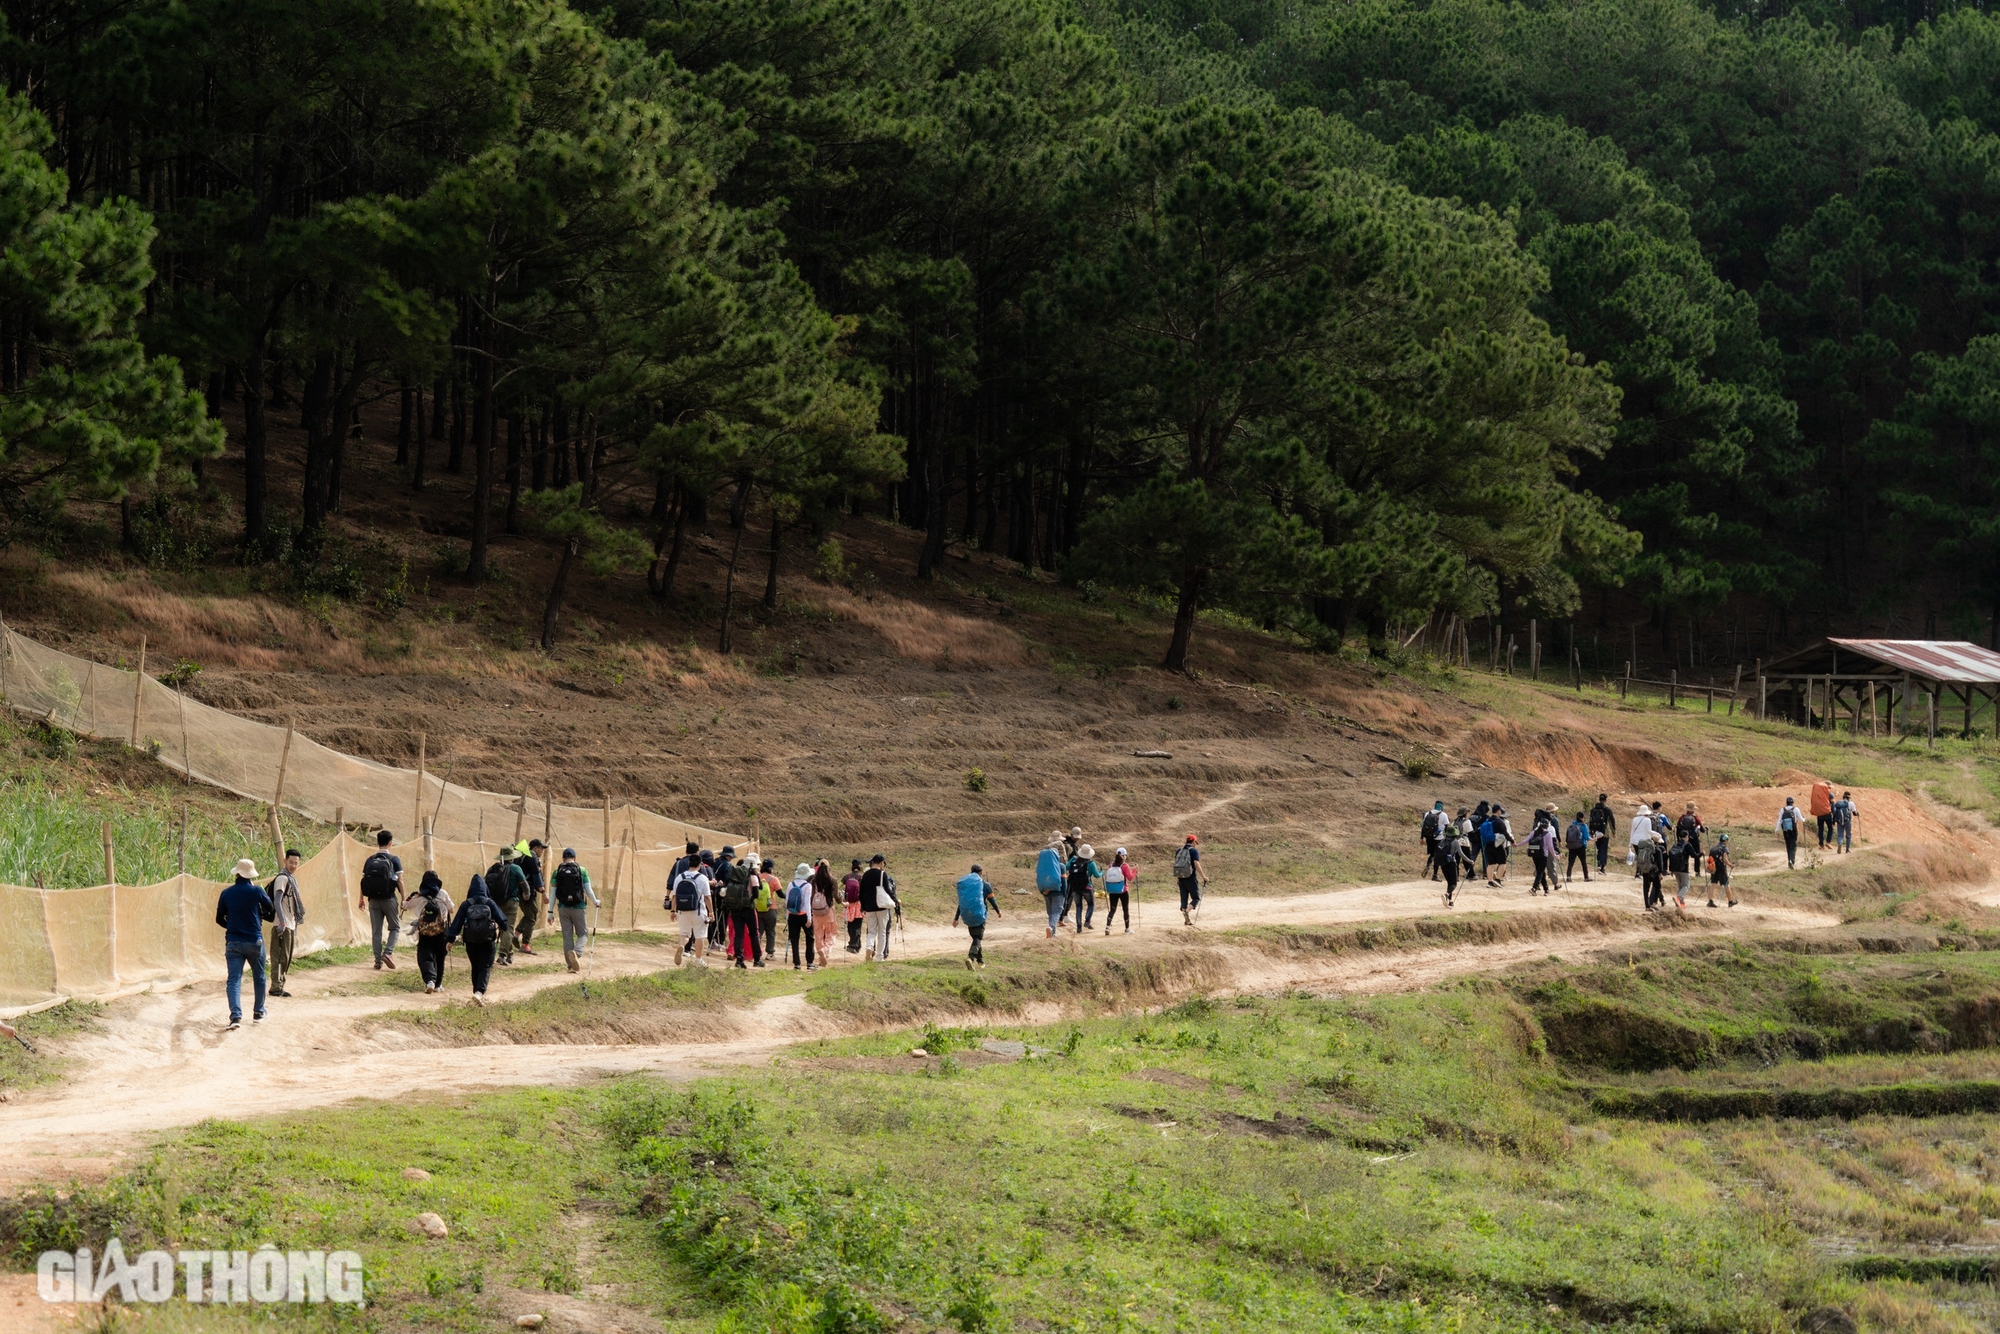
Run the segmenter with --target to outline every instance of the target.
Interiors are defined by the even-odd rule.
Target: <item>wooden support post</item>
[[[142,634],[138,655],[130,733],[130,745],[137,750],[140,744],[139,738],[147,646],[147,637]]]
[[[1632,676],[1632,661],[1628,659],[1624,665],[1624,671],[1620,684],[1620,701],[1628,699],[1630,684]]]
[[[421,833],[427,828],[422,815],[424,796],[427,733],[419,730],[419,751],[415,785],[415,798],[413,812],[412,829]]]
[[[1580,652],[1571,644],[1570,653],[1574,689],[1580,693],[1582,689],[1582,683],[1580,657]]]
[[[1509,636],[1506,648],[1506,657],[1505,670],[1507,675],[1511,677],[1515,674],[1514,666],[1517,644],[1513,636]]]
[[[282,832],[279,810],[275,805],[269,808],[269,825],[275,851],[275,855],[278,865],[282,866],[285,848],[285,842]]]
[[[603,822],[602,827],[602,845],[607,851],[610,847],[611,827],[611,801],[607,792],[602,799]]]
[[[1909,716],[1914,698],[1914,682],[1909,674],[1905,673],[1902,678],[1901,686],[1897,701],[1900,714],[1900,726],[1899,735],[1906,737],[1912,733],[1912,724]],[[1892,726],[1892,731],[1898,730]]]
[[[1531,618],[1529,628],[1529,659],[1532,679],[1539,682],[1539,653],[1538,622],[1537,618]]]
[[[1832,674],[1828,673],[1825,678],[1825,691],[1823,713],[1824,728],[1830,732],[1837,731],[1834,715],[1835,698],[1834,693],[1834,680]]]
[[[1768,698],[1768,679],[1760,670],[1757,675],[1759,698],[1757,713],[1757,717],[1760,722],[1767,720]]]
[[[1971,734],[1972,710],[1971,698],[1972,694],[1970,685],[1961,687],[1962,717],[1961,737],[1969,738]]]
[[[525,814],[528,803],[528,792],[524,786],[517,812],[517,817],[513,841],[517,846],[522,838],[525,821]]]
[[[1737,701],[1740,695],[1743,670],[1740,662],[1736,664],[1735,671],[1728,708],[1728,716],[1733,716]]]
[[[117,883],[114,853],[110,822],[106,820],[102,825],[103,854],[105,863],[108,905],[107,912],[107,949],[111,982],[115,986],[119,980],[117,961]]]
[[[1867,687],[1867,703],[1870,740],[1878,740],[1878,724],[1876,682],[1870,681]]]
[[[1670,669],[1668,688],[1668,707],[1677,709],[1678,681],[1678,675],[1677,668]]]
[[[179,876],[186,876],[186,847],[189,818],[189,803],[184,801],[180,827],[177,864]]]
[[[434,840],[433,823],[428,819],[422,819],[420,826],[424,853],[425,867],[426,871],[435,869]]]
[[[360,911],[355,898],[349,898],[349,876],[348,841],[345,827],[344,805],[336,808],[334,838],[337,850],[337,871],[342,891],[341,899],[349,925],[348,944],[355,944],[363,940],[368,929],[368,920],[362,916],[357,924],[356,914]]]
[[[553,820],[553,802],[552,793],[545,794],[544,843],[552,848],[553,842],[552,824]]]
[[[1934,749],[1936,732],[1937,703],[1935,690],[1927,689],[1925,693],[1927,722],[1927,746]]]
[[[288,769],[289,755],[295,733],[295,728],[289,724],[281,752],[281,760],[275,789],[271,804],[274,810],[282,804]]]

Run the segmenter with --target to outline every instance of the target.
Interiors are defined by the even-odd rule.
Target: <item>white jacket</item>
[[[1644,844],[1664,841],[1655,824],[1651,808],[1642,804],[1638,808],[1631,822],[1628,834],[1628,846],[1634,847]]]

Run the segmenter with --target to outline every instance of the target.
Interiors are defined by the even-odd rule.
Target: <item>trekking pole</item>
[[[31,1054],[36,1054],[36,1050],[26,1037],[19,1032],[19,1030],[10,1025],[0,1023],[0,1028],[4,1028],[10,1036],[14,1038],[23,1048]]]
[[[596,918],[599,905],[592,903],[586,922],[586,937],[581,955],[581,974],[579,984],[582,995],[587,999],[589,995],[587,985],[587,971],[593,949],[596,930]]]

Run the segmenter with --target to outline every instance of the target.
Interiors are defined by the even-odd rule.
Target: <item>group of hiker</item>
[[[1831,849],[1838,854],[1852,851],[1853,825],[1858,813],[1851,791],[1843,791],[1838,799],[1833,798],[1831,785],[1823,780],[1815,780],[1810,791],[1810,814],[1814,822],[1820,851]],[[1793,797],[1787,796],[1774,826],[1785,842],[1788,868],[1795,868],[1798,843],[1806,818]]]
[[[1125,934],[1132,933],[1132,904],[1139,876],[1126,848],[1116,847],[1109,864],[1100,868],[1095,847],[1085,841],[1081,827],[1074,827],[1066,834],[1056,829],[1036,858],[1036,886],[1045,899],[1046,938],[1053,939],[1064,925],[1073,921],[1075,935],[1094,929],[1098,885],[1102,885],[1106,914],[1103,935],[1111,936],[1114,924],[1122,920]],[[1202,867],[1198,835],[1188,834],[1174,856],[1174,868],[1184,926],[1196,924],[1207,873]]]
[[[1642,884],[1642,903],[1647,912],[1665,908],[1664,876],[1675,876],[1675,908],[1683,910],[1695,876],[1705,870],[1711,886],[1708,907],[1717,907],[1713,896],[1719,888],[1732,908],[1738,903],[1730,887],[1731,850],[1726,832],[1707,845],[1708,829],[1691,801],[1677,820],[1666,815],[1663,802],[1639,803],[1628,829],[1626,863]],[[1453,908],[1460,879],[1483,878],[1488,887],[1501,888],[1507,880],[1517,834],[1504,805],[1486,800],[1450,815],[1440,799],[1420,819],[1420,840],[1425,852],[1425,878],[1443,882],[1444,906]],[[1604,792],[1588,810],[1576,810],[1565,823],[1556,804],[1534,810],[1524,844],[1535,873],[1528,893],[1549,895],[1581,875],[1589,883],[1593,858],[1600,876],[1607,873],[1610,846],[1619,822]]]
[[[838,922],[845,921],[845,952],[885,961],[890,955],[892,925],[901,924],[902,906],[884,854],[873,854],[866,867],[855,858],[846,872],[837,876],[828,859],[797,863],[790,881],[780,882],[773,859],[740,858],[732,845],[716,853],[690,841],[669,873],[664,906],[675,924],[675,964],[706,966],[711,949],[737,969],[762,968],[779,953],[778,923],[784,917],[786,950],[794,970],[813,971],[831,965]]]
[[[376,835],[376,849],[362,864],[357,908],[368,912],[374,968],[396,970],[395,951],[408,921],[425,994],[437,994],[444,989],[445,960],[453,944],[462,945],[470,968],[473,1000],[483,1005],[494,965],[511,966],[515,954],[537,955],[531,943],[538,923],[559,927],[568,971],[579,972],[590,935],[589,910],[600,902],[574,850],[565,848],[558,863],[545,874],[546,846],[538,838],[503,847],[490,867],[470,877],[463,899],[455,903],[435,870],[425,870],[414,890],[405,883],[405,867],[392,850],[395,835],[385,828]],[[287,997],[286,983],[305,910],[296,875],[303,856],[295,849],[286,849],[279,872],[262,886],[253,859],[237,862],[233,881],[219,895],[215,922],[224,929],[230,1031],[242,1027],[241,979],[247,968],[253,977],[253,1023],[266,1018],[267,997]],[[271,930],[268,985],[263,932],[265,922]]]

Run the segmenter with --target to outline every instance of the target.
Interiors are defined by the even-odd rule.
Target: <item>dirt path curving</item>
[[[369,1016],[465,1001],[463,963],[441,999],[406,990],[361,964],[294,973],[291,998],[273,1001],[270,1020],[229,1034],[218,982],[113,1003],[100,1032],[74,1045],[83,1068],[56,1085],[15,1092],[0,1108],[0,1133],[16,1150],[0,1168],[0,1190],[71,1176],[88,1179],[113,1173],[144,1134],[219,1115],[232,1117],[326,1106],[348,1100],[521,1084],[556,1085],[638,1071],[691,1077],[723,1066],[764,1061],[790,1043],[863,1031],[852,1020],[817,1009],[796,993],[691,1019],[688,1042],[653,1045],[498,1045],[439,1049],[407,1031],[363,1024]],[[1601,908],[1631,920],[1630,927],[1503,942],[1357,955],[1281,959],[1216,934],[1238,925],[1325,925],[1443,915],[1436,885],[1418,880],[1275,899],[1211,896],[1194,928],[1182,927],[1173,901],[1140,901],[1133,944],[1211,940],[1232,991],[1395,991],[1567,950],[1595,950],[1652,936],[1629,877],[1614,875],[1543,898],[1477,884],[1461,890],[1458,912]],[[1106,940],[1099,930],[1049,943],[1039,899],[1012,895],[986,936],[988,952],[1128,948],[1127,937]],[[1796,907],[1747,907],[1707,914],[1719,930],[1810,929],[1834,925],[1837,919]],[[598,977],[657,970],[671,961],[662,944],[603,943],[592,971]],[[576,980],[559,967],[531,966],[496,970],[489,998],[504,1002]],[[920,923],[900,933],[891,957],[950,955],[965,947],[962,929]],[[1053,1005],[1034,1022],[1063,1018]],[[862,966],[841,955],[837,967]]]

